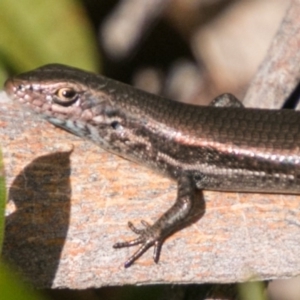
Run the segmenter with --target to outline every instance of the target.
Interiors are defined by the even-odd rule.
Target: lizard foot
[[[132,240],[123,242],[119,242],[113,245],[113,248],[118,248],[129,247],[141,244],[140,248],[125,262],[124,267],[128,268],[152,246],[154,246],[153,259],[156,264],[159,259],[160,252],[164,239],[161,235],[160,229],[150,225],[146,221],[142,220],[141,223],[146,228],[142,229],[137,228],[130,222],[128,222],[128,227],[135,233],[140,236],[136,239]]]

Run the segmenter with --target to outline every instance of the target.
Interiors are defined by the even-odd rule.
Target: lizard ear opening
[[[68,106],[74,103],[78,98],[78,93],[72,88],[69,87],[65,88],[61,88],[56,91],[55,96],[53,99],[54,102],[58,104],[60,104],[64,106]]]

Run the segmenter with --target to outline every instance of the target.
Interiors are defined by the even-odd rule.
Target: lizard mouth
[[[38,113],[46,111],[50,109],[50,104],[41,97],[41,93],[37,86],[36,87],[28,82],[24,82],[24,80],[19,80],[15,78],[7,80],[4,85],[4,89],[7,94],[12,100],[16,101],[25,106],[33,110]]]

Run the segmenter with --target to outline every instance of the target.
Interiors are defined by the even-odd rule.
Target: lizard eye
[[[57,96],[53,98],[53,101],[56,103],[67,106],[72,104],[76,101],[78,97],[78,93],[72,88],[68,87],[69,88],[61,88],[56,91],[55,96]]]
[[[116,130],[121,126],[119,122],[118,121],[114,121],[110,124],[112,128]]]

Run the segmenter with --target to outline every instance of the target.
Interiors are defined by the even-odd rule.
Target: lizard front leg
[[[125,262],[124,267],[126,268],[130,266],[151,247],[154,246],[153,258],[156,263],[158,262],[162,245],[165,239],[173,233],[183,228],[194,221],[194,220],[199,218],[199,213],[204,211],[197,196],[197,190],[194,179],[192,175],[181,175],[178,180],[178,191],[176,200],[173,206],[162,215],[152,226],[144,221],[140,221],[144,227],[143,229],[137,229],[130,221],[128,224],[129,228],[135,233],[139,235],[139,238],[129,241],[115,243],[113,247],[116,248],[130,247],[136,245],[141,244],[140,248]]]

